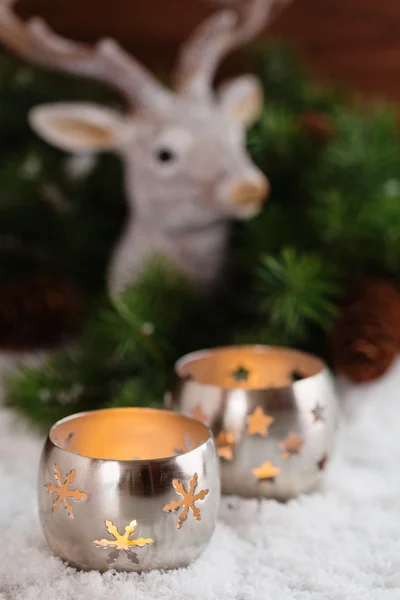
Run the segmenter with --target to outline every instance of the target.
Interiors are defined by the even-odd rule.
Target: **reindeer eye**
[[[168,148],[160,148],[157,152],[157,158],[160,162],[165,163],[172,162],[175,158],[175,153],[171,150]]]

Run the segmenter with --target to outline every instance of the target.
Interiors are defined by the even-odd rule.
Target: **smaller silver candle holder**
[[[109,569],[140,572],[155,569],[170,569],[186,566],[200,555],[210,540],[216,524],[220,495],[219,460],[211,432],[200,422],[172,412],[140,408],[116,408],[77,414],[56,423],[51,429],[42,454],[39,478],[39,510],[45,537],[55,554],[79,569],[105,571]]]
[[[177,384],[173,392],[165,394],[167,407],[199,420],[211,428],[214,434],[221,463],[222,493],[248,497],[274,498],[284,501],[317,488],[331,455],[339,414],[333,379],[325,363],[315,356],[292,349],[260,346],[237,346],[200,351],[185,356],[176,363]]]

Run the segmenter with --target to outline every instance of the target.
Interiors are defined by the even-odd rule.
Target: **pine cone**
[[[307,135],[317,143],[323,146],[327,145],[333,139],[335,132],[333,124],[330,118],[325,114],[310,110],[310,111],[305,112],[298,118],[298,127]]]
[[[389,283],[378,279],[371,278],[364,281],[354,288],[343,308],[333,329],[332,342],[332,352],[334,364],[337,370],[345,375],[351,380],[359,383],[373,380],[383,375],[390,366],[400,348],[400,295],[396,288]]]
[[[38,274],[0,286],[0,348],[14,351],[29,350],[37,348],[46,348],[57,345],[78,331],[83,319],[83,301],[79,292],[72,284],[52,275],[44,274]]]

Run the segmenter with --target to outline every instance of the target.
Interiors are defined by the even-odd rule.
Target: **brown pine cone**
[[[15,281],[0,286],[0,349],[21,351],[39,348],[47,348],[61,343],[70,336],[77,333],[82,323],[84,306],[82,297],[74,285],[58,277],[47,274],[37,274]]]
[[[371,278],[365,280],[353,289],[339,315],[333,330],[332,339],[332,349],[333,361],[337,371],[348,377],[351,381],[360,383],[373,380],[383,375],[390,366],[400,348],[400,294],[392,284],[382,280]]]
[[[304,112],[298,119],[297,123],[300,130],[306,134],[319,145],[326,146],[334,138],[335,132],[333,124],[330,118],[325,114],[315,111],[309,110],[311,111]]]

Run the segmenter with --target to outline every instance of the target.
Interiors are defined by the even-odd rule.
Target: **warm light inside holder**
[[[106,409],[78,414],[59,421],[50,429],[50,439],[53,444],[69,452],[96,459],[123,460],[146,460],[167,458],[183,454],[206,442],[210,435],[206,426],[192,419],[175,413],[153,409],[135,408]]]
[[[176,371],[181,378],[189,377],[202,384],[218,386],[224,388],[264,389],[290,386],[297,380],[313,376],[325,369],[324,362],[312,355],[299,351],[285,348],[256,346],[232,346],[234,347],[219,348],[196,352],[188,355],[177,362]]]

